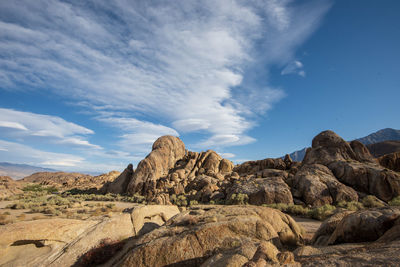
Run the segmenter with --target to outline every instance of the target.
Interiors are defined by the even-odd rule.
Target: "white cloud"
[[[18,111],[11,109],[0,108],[0,126],[14,130],[10,133],[4,131],[0,132],[0,136],[15,136],[23,138],[26,137],[40,137],[45,138],[50,142],[61,144],[76,145],[74,146],[88,147],[96,149],[101,149],[101,147],[90,143],[85,139],[85,135],[94,134],[92,130],[68,121],[56,116],[45,115],[27,112]]]
[[[224,153],[216,152],[224,158],[229,158],[227,159],[231,158],[234,158],[236,155],[232,153]]]
[[[25,126],[20,123],[7,121],[0,121],[0,127],[8,128],[12,128],[14,129],[26,131],[28,130]],[[1,108],[0,111],[1,113]]]
[[[163,125],[151,123],[152,122],[141,121],[134,118],[117,116],[113,114],[108,114],[107,112],[103,113],[104,114],[96,119],[100,121],[118,129],[123,133],[119,136],[119,140],[117,144],[122,151],[134,153],[149,152],[155,140],[161,136],[166,135],[179,136],[179,133],[175,130],[169,127]]]
[[[281,71],[281,75],[296,74],[300,76],[305,77],[306,73],[305,73],[303,64],[299,61],[295,60],[287,64],[285,68]]]
[[[296,49],[316,28],[330,5],[330,1],[311,0],[301,4],[285,1],[270,0],[238,1],[227,0],[181,1],[160,2],[152,1],[86,1],[80,5],[51,0],[21,1],[0,1],[0,81],[7,89],[15,89],[18,83],[34,89],[45,88],[68,98],[86,101],[100,109],[125,111],[131,114],[141,114],[144,119],[135,122],[136,128],[124,130],[119,145],[137,147],[141,141],[145,146],[159,134],[179,134],[170,125],[182,132],[205,132],[209,136],[197,146],[226,146],[246,144],[256,140],[247,135],[247,131],[256,125],[257,115],[264,113],[285,95],[282,89],[270,87],[266,78],[269,73],[262,72],[262,78],[256,76],[257,69],[266,68],[274,64],[284,64],[292,60]],[[36,130],[36,135],[50,135],[55,131],[59,136],[60,128]],[[71,142],[91,146],[83,138]],[[120,119],[116,127],[126,127]]]
[[[102,162],[88,160],[83,157],[65,153],[57,153],[45,151],[21,144],[0,139],[0,158],[7,159],[7,162],[23,163],[35,166],[46,167],[64,171],[84,172],[103,173],[113,170],[121,171],[126,167],[126,163],[119,160],[111,159],[107,159]]]
[[[69,154],[61,153],[56,153],[43,151],[21,144],[0,140],[0,146],[4,148],[4,150],[0,150],[0,156],[4,156],[1,158],[7,158],[7,161],[12,162],[24,162],[29,164],[38,165],[53,165],[54,167],[71,166],[78,166],[84,159],[81,157]],[[66,162],[70,165],[65,165]],[[44,163],[50,163],[48,164],[42,164]],[[59,164],[55,164],[58,162]]]

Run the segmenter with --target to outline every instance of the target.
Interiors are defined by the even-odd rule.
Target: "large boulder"
[[[108,266],[165,266],[169,265],[178,266],[198,266],[214,257],[215,261],[224,257],[223,263],[229,262],[234,263],[236,259],[243,263],[249,261],[257,250],[257,246],[263,242],[271,242],[276,248],[280,249],[284,246],[296,245],[302,243],[302,230],[291,217],[276,210],[264,207],[250,206],[197,206],[172,218],[163,226],[137,239],[132,240],[125,246],[123,251],[117,254],[112,260],[107,263]],[[250,250],[239,255],[234,252],[244,245]]]
[[[400,194],[400,174],[384,168],[374,163],[364,163],[353,161],[349,162],[343,161],[337,161],[329,164],[328,166],[339,181],[350,186],[356,190],[362,192],[373,195],[384,201],[389,201]]]
[[[138,205],[131,210],[127,210],[121,214],[113,213],[106,216],[96,217],[86,220],[62,219],[57,218],[18,222],[0,227],[0,266],[72,266],[82,264],[82,255],[101,244],[105,240],[110,240],[116,242],[129,238],[142,235],[163,225],[172,217],[178,214],[179,210],[176,206],[142,205]]]
[[[141,205],[134,208],[131,214],[132,219],[133,229],[134,235],[141,235],[151,231],[160,226],[164,224],[171,218],[176,215],[180,213],[178,207],[173,205]]]
[[[343,218],[350,214],[354,212],[355,211],[343,211],[335,214],[330,217],[324,221],[315,233],[311,241],[312,244],[316,246],[324,246],[328,245],[328,241],[330,237],[335,230],[336,228]]]
[[[250,204],[257,205],[279,203],[293,204],[293,200],[290,188],[284,181],[282,177],[278,176],[272,176],[267,178],[251,178],[246,181],[237,181],[232,188],[227,198],[228,200],[232,198],[233,194],[244,194],[248,196],[248,203]]]
[[[398,172],[400,172],[400,152],[396,152],[394,153],[388,154],[378,158],[379,163],[384,167],[392,170]]]
[[[358,141],[353,141],[349,143],[344,140],[332,131],[324,131],[315,137],[312,143],[312,147],[308,149],[303,161],[301,165],[314,164],[321,164],[328,167],[339,181],[349,186],[358,191],[369,194],[372,194],[385,201],[388,201],[400,194],[400,174],[385,169],[377,163],[364,145]]]
[[[292,192],[294,197],[303,200],[306,204],[314,206],[320,206],[326,204],[330,204],[337,203],[341,201],[357,201],[358,197],[357,192],[353,189],[339,182],[330,170],[326,166],[318,164],[312,164],[310,165],[304,165],[296,174],[292,180],[291,185]]]
[[[133,165],[129,164],[125,170],[113,181],[105,184],[101,190],[103,192],[118,194],[122,194],[126,192],[127,188],[128,185],[132,178],[133,172]]]
[[[279,158],[275,159],[269,158],[266,159],[254,161],[248,161],[241,164],[235,167],[233,170],[239,174],[252,174],[256,173],[265,169],[273,169],[286,170],[287,166],[283,159]]]
[[[358,141],[354,141],[349,144],[334,132],[329,130],[322,132],[315,137],[312,142],[312,147],[308,149],[304,158],[302,162],[304,164],[318,164],[327,165],[332,162],[337,161],[342,161],[353,160],[363,162],[375,162],[375,160],[368,150],[363,144]]]
[[[158,179],[168,174],[169,170],[173,168],[178,160],[182,159],[185,155],[185,145],[178,137],[170,136],[164,136],[159,138],[154,142],[151,153],[143,160],[138,164],[137,168],[133,174],[130,182],[128,185],[127,190],[130,194],[139,193],[145,195],[152,195],[156,186]]]
[[[0,176],[0,199],[5,198],[12,196],[16,194],[21,194],[24,192],[20,189],[23,187],[23,184],[20,182],[15,181],[11,178],[7,176]]]
[[[400,208],[385,207],[383,208],[377,208],[355,212],[344,217],[337,225],[334,231],[327,242],[328,244],[351,243],[374,241],[384,235],[386,231],[387,231],[394,226],[396,221],[400,216]]]

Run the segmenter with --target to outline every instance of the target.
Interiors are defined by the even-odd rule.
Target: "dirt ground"
[[[322,223],[322,222],[317,220],[305,218],[298,217],[292,216],[293,219],[299,224],[303,227],[306,232],[305,237],[306,243],[310,241],[312,238],[314,234],[318,229]]]

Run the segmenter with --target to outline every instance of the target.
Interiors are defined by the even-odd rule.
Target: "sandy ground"
[[[303,227],[306,232],[305,238],[306,242],[311,240],[314,234],[318,229],[322,223],[321,221],[311,219],[292,216],[293,219],[299,224]]]

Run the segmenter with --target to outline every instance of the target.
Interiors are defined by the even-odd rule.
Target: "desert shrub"
[[[243,205],[248,204],[248,202],[249,198],[247,194],[237,193],[239,194],[232,194],[228,200],[225,202],[230,205]]]
[[[7,211],[2,213],[4,214],[2,215],[11,215],[11,213]]]
[[[400,206],[400,196],[398,196],[394,198],[390,201],[387,203],[391,206]]]
[[[342,201],[337,204],[338,207],[353,211],[356,211],[364,209],[364,207],[362,203],[355,201],[345,202],[347,201]]]
[[[311,217],[318,220],[324,220],[333,214],[333,213],[336,209],[336,207],[328,204],[324,204],[326,205],[312,209],[309,214],[310,216]]]
[[[362,199],[362,203],[364,207],[371,208],[381,207],[385,206],[384,204],[377,199],[378,198],[372,195],[368,195]]]
[[[178,206],[187,206],[188,202],[187,204],[186,196],[184,195],[179,195],[176,200],[176,203],[174,203]]]
[[[197,205],[198,205],[198,201],[194,200],[191,200],[189,203],[190,206]]]
[[[43,186],[39,184],[32,184],[25,186],[22,190],[22,191],[27,192],[31,191],[34,192],[40,192],[53,193],[58,192],[58,189],[56,187],[52,186]]]

